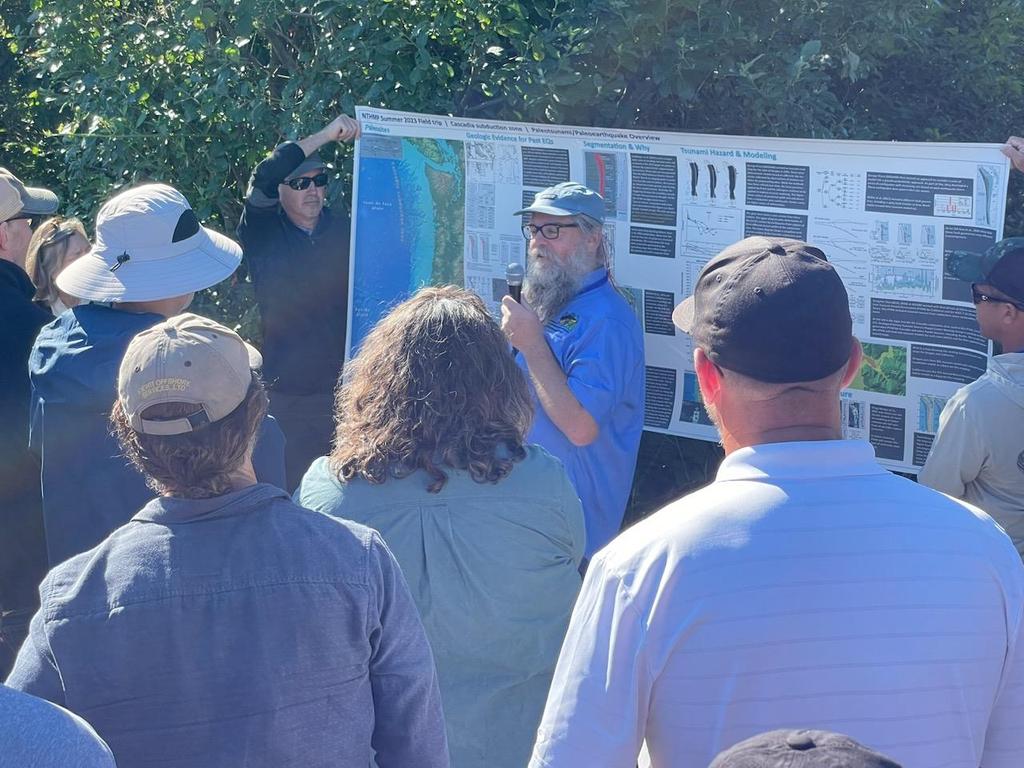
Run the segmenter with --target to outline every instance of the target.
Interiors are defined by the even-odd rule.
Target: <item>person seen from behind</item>
[[[116,390],[117,372],[126,347],[136,334],[184,311],[196,293],[232,276],[239,263],[242,251],[234,241],[202,225],[182,193],[165,184],[148,184],[122,191],[104,204],[97,216],[95,246],[56,275],[56,289],[82,302],[41,329],[28,360],[32,390],[30,438],[32,449],[40,459],[46,542],[50,567],[94,546],[131,517],[152,495],[140,473],[121,458],[109,429],[110,402]],[[268,416],[261,428],[254,461],[259,479],[284,486],[284,440],[275,422]]]
[[[592,560],[566,636],[530,765],[534,768],[633,766],[644,741],[654,768],[707,766],[718,752],[763,731],[794,727],[841,732],[907,766],[1020,768],[1024,755],[1024,565],[1007,536],[986,513],[884,470],[868,442],[842,439],[840,393],[859,373],[863,356],[851,320],[848,291],[822,251],[802,241],[751,236],[713,256],[698,276],[694,293],[676,308],[672,320],[692,338],[694,367],[705,405],[721,436],[726,455],[713,482],[629,528]]]
[[[258,482],[252,460],[254,444],[269,403],[258,373],[260,355],[227,327],[185,312],[141,332],[130,342],[119,370],[111,423],[123,451],[157,496],[100,544],[52,569],[39,589],[43,600],[7,684],[65,707],[89,721],[112,750],[120,768],[245,766],[366,768],[373,757],[381,768],[412,766],[444,768],[448,763],[443,720],[433,661],[420,619],[397,563],[374,530],[298,507],[279,487]]]
[[[402,566],[426,629],[436,660],[454,767],[522,768],[527,761],[565,629],[580,583],[579,569],[586,544],[581,504],[559,460],[525,439],[533,412],[526,380],[512,358],[504,336],[478,296],[466,290],[451,286],[423,289],[391,311],[369,334],[345,375],[337,395],[335,447],[330,455],[316,460],[303,479],[294,498],[301,505],[378,529]]]
[[[902,768],[898,763],[844,735],[818,730],[787,730],[783,729],[757,735],[736,744],[718,755],[708,768]]]

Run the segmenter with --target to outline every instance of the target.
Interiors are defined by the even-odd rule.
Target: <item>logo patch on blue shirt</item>
[[[575,314],[569,313],[560,317],[557,322],[559,325],[567,330],[572,330],[578,325],[578,318]]]

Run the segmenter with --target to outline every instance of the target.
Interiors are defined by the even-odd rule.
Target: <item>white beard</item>
[[[537,313],[542,324],[546,324],[557,316],[561,311],[578,292],[584,277],[596,267],[593,253],[585,246],[581,246],[570,257],[566,266],[559,265],[551,256],[546,256],[541,260],[531,256],[528,260],[528,269],[523,283],[522,294],[526,301]]]

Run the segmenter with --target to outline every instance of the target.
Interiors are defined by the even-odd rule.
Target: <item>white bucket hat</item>
[[[184,295],[210,287],[231,276],[239,265],[242,253],[240,246],[231,239],[201,226],[185,197],[172,187],[162,184],[148,184],[124,191],[105,203],[97,215],[95,244],[89,253],[72,263],[57,276],[57,285],[62,291],[80,299],[101,302],[132,302],[160,300]]]

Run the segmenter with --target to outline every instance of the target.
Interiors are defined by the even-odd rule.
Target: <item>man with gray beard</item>
[[[583,504],[586,521],[586,555],[588,559],[618,533],[629,497],[643,423],[645,374],[642,329],[633,310],[612,284],[609,272],[609,254],[602,227],[606,204],[599,194],[575,182],[565,182],[541,191],[530,206],[515,214],[530,214],[522,229],[528,244],[528,265],[521,304],[507,295],[502,302],[502,327],[517,352],[517,362],[528,376],[537,406],[535,421],[527,440],[541,445],[562,461]]]

